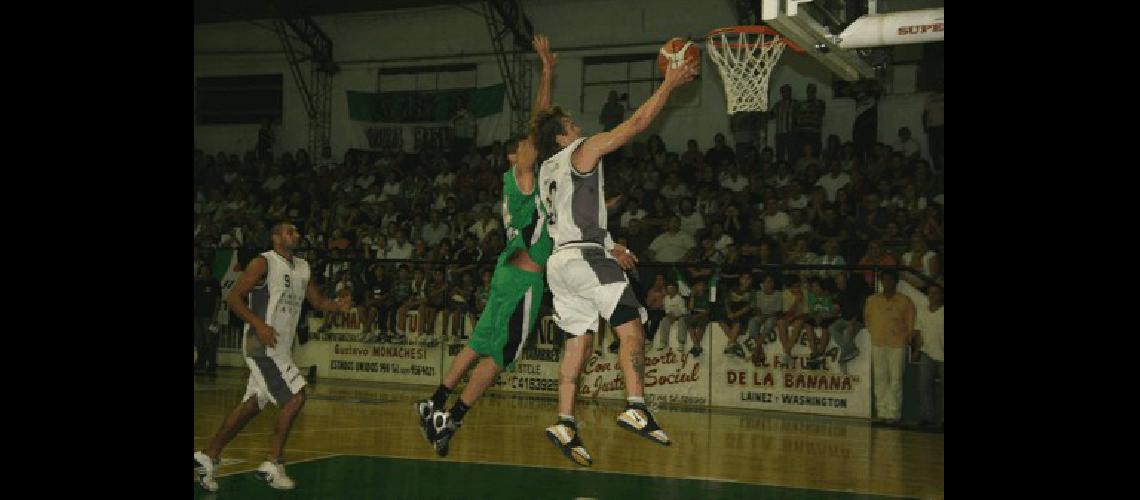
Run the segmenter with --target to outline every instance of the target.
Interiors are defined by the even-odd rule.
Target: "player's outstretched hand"
[[[544,67],[552,69],[554,68],[557,62],[557,55],[550,52],[549,38],[544,35],[536,34],[532,42],[534,48],[540,57]]]
[[[664,83],[675,88],[683,85],[692,80],[695,75],[699,72],[700,66],[700,59],[693,61],[689,61],[677,68],[669,68],[665,74]]]

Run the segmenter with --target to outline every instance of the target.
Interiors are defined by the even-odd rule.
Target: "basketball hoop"
[[[743,111],[768,111],[768,87],[770,74],[786,46],[799,53],[804,53],[802,49],[768,26],[733,26],[714,30],[706,35],[706,49],[718,69],[725,86],[728,113],[732,114]]]

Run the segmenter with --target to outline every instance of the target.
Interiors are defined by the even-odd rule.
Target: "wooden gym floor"
[[[195,498],[740,498],[944,498],[944,435],[891,428],[872,428],[866,420],[767,412],[663,406],[654,413],[675,444],[665,448],[617,427],[614,420],[622,405],[620,401],[579,402],[576,410],[584,442],[595,460],[593,468],[580,468],[561,455],[542,432],[556,417],[556,402],[552,397],[494,393],[485,395],[471,408],[445,459],[438,457],[420,434],[412,407],[414,401],[431,396],[432,387],[322,380],[308,387],[309,400],[297,419],[286,446],[287,471],[298,483],[290,493],[273,490],[250,473],[265,459],[277,411],[271,404],[223,450],[219,492],[209,496],[194,482]],[[241,400],[248,375],[246,369],[222,368],[217,379],[194,376],[194,448],[203,449],[226,415]]]

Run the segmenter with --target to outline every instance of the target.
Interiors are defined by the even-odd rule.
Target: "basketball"
[[[669,67],[680,67],[685,61],[697,61],[700,57],[700,49],[694,42],[680,38],[675,37],[667,41],[660,50],[657,61],[661,74],[664,75]]]

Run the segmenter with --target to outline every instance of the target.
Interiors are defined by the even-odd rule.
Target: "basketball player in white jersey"
[[[258,469],[257,475],[275,489],[292,489],[295,482],[285,474],[283,463],[283,448],[294,420],[305,402],[304,388],[306,381],[292,360],[291,351],[303,300],[307,299],[313,307],[326,312],[347,312],[351,306],[351,298],[335,300],[322,296],[310,279],[310,266],[304,259],[292,255],[301,238],[294,224],[284,222],[273,226],[271,233],[274,250],[262,253],[249,263],[226,299],[230,309],[246,323],[242,346],[244,356],[251,372],[243,402],[230,413],[205,450],[194,452],[195,466],[201,487],[211,492],[217,491],[218,485],[214,477],[222,450],[248,422],[270,402],[280,408],[268,458]]]
[[[645,364],[643,323],[648,319],[647,310],[640,304],[624,271],[632,268],[638,259],[626,248],[614,243],[608,231],[602,165],[603,156],[620,148],[646,129],[660,112],[672,91],[691,80],[699,68],[700,60],[668,70],[660,87],[630,118],[610,131],[586,138],[560,107],[544,110],[535,118],[534,126],[541,165],[538,185],[542,204],[547,213],[547,224],[555,249],[547,264],[547,283],[553,294],[556,325],[568,335],[560,367],[559,421],[546,430],[548,437],[566,457],[585,466],[589,461],[572,413],[579,375],[599,325],[599,317],[606,318],[620,339],[619,362],[623,372],[628,406],[617,418],[618,425],[660,444],[669,445],[671,441],[653,418],[644,402],[643,384]]]

